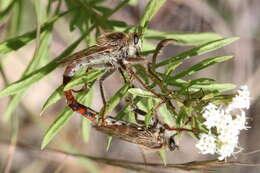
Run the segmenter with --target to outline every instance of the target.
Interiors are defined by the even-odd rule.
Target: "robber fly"
[[[102,84],[105,79],[118,69],[124,69],[128,63],[135,62],[139,62],[145,60],[139,56],[139,54],[141,47],[141,43],[139,35],[135,33],[126,34],[122,32],[112,32],[101,35],[97,40],[97,45],[88,48],[78,52],[65,59],[68,64],[63,75],[63,84],[64,86],[71,81],[76,71],[77,71],[81,68],[86,68],[90,67],[93,68],[97,68],[108,69],[101,77],[99,81],[100,90],[102,98],[103,104],[105,104],[105,98]],[[66,98],[68,106],[74,111],[79,113],[84,116],[90,120],[95,120],[98,113],[92,109],[81,104],[77,102],[73,95],[74,90],[70,89],[65,91],[64,91]]]
[[[154,122],[154,124],[147,127],[143,125],[136,124],[132,123],[127,123],[123,121],[115,119],[114,117],[107,117],[104,122],[100,123],[102,124],[96,124],[92,126],[97,130],[100,131],[105,134],[118,138],[122,140],[137,144],[142,147],[146,149],[150,149],[155,150],[162,149],[160,148],[168,149],[171,151],[175,150],[178,147],[175,142],[174,138],[175,134],[171,136],[167,135],[166,131],[167,129],[162,125],[157,122]]]

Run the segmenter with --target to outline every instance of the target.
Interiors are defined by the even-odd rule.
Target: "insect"
[[[76,72],[81,68],[98,68],[107,69],[107,72],[104,73],[99,80],[99,85],[102,99],[104,106],[106,103],[103,88],[103,81],[118,69],[120,70],[125,69],[127,64],[137,62],[144,61],[144,58],[139,57],[139,53],[141,48],[141,42],[138,34],[134,33],[126,34],[122,32],[112,32],[101,35],[97,40],[97,45],[88,48],[78,52],[68,57],[64,62],[67,62],[68,64],[63,75],[63,84],[64,86],[71,81]],[[90,120],[95,120],[98,113],[92,109],[81,104],[74,98],[73,92],[78,92],[71,89],[64,91],[67,101],[68,106],[74,111],[79,113],[84,116]]]
[[[71,81],[76,72],[81,68],[98,68],[107,69],[107,72],[104,73],[99,80],[99,85],[102,99],[104,106],[106,103],[103,88],[103,81],[118,69],[121,70],[126,70],[129,63],[142,62],[146,60],[140,56],[141,43],[139,35],[135,33],[126,34],[122,32],[112,32],[100,36],[97,40],[97,45],[88,48],[69,56],[65,62],[69,63],[63,75],[63,84],[64,86]],[[73,92],[78,92],[72,89],[64,91],[67,101],[68,106],[74,111],[79,113],[92,121],[93,127],[102,132],[132,143],[138,144],[146,148],[153,149],[167,148],[173,151],[177,146],[174,140],[174,135],[168,136],[166,132],[170,130],[181,131],[192,131],[192,130],[181,128],[172,128],[165,124],[159,123],[157,119],[152,126],[146,127],[143,125],[123,122],[112,117],[103,118],[101,122],[94,121],[99,113],[89,107],[78,103],[74,97]],[[164,44],[159,44],[154,55],[154,60],[164,45]],[[134,76],[137,80],[139,76],[135,76],[134,72],[130,70],[130,74]],[[160,96],[152,91],[154,95]],[[166,41],[162,41],[162,43],[168,42],[167,39]],[[143,111],[135,111],[139,113]],[[142,83],[140,79],[138,80]]]
[[[171,127],[164,123],[162,123],[155,115],[153,119],[153,123],[147,127],[145,126],[143,121],[137,119],[137,116],[135,116],[136,121],[138,124],[131,123],[127,123],[124,121],[118,120],[113,117],[108,116],[105,120],[100,123],[93,123],[93,127],[97,130],[109,135],[120,139],[126,141],[137,144],[142,147],[146,149],[158,150],[159,149],[168,149],[172,151],[178,148],[174,139],[177,133],[173,134],[168,132],[174,131],[179,132],[185,131],[187,132],[191,132],[197,134],[197,129],[192,129],[175,127]],[[137,108],[132,111],[142,116],[146,115],[147,113]]]
[[[95,129],[104,133],[120,139],[126,141],[137,144],[142,147],[146,149],[150,149],[155,150],[162,149],[160,148],[168,149],[171,151],[175,150],[178,147],[175,142],[174,138],[175,134],[170,136],[167,135],[166,131],[166,127],[165,127],[157,122],[159,121],[155,121],[154,124],[147,127],[138,124],[128,123],[125,122],[120,120],[116,120],[115,118],[111,117],[107,117],[103,123],[94,125],[93,126]]]

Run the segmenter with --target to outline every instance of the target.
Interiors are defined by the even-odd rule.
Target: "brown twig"
[[[48,157],[48,159],[52,159],[55,158],[55,161],[59,160],[59,156],[69,156],[77,158],[89,159],[96,162],[110,165],[128,169],[131,170],[144,172],[153,173],[157,172],[159,171],[154,171],[154,168],[162,168],[166,169],[172,168],[184,170],[193,170],[206,171],[206,168],[224,167],[229,166],[243,166],[256,167],[260,166],[260,163],[244,163],[231,161],[229,162],[214,160],[196,161],[184,163],[176,164],[169,164],[165,165],[160,163],[147,163],[132,161],[124,160],[112,159],[100,157],[91,156],[82,154],[75,153],[71,153],[55,149],[46,149],[43,151],[39,150],[39,148],[34,146],[17,142],[17,150],[25,150],[33,152],[36,152],[35,156],[41,158],[45,158],[48,156],[52,155],[52,157]],[[0,145],[4,146],[8,146],[10,142],[6,141],[0,140]],[[141,167],[140,166],[153,168],[153,170],[149,170]]]

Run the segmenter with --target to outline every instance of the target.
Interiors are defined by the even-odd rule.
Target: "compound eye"
[[[175,136],[171,136],[169,139],[169,141],[168,146],[171,151],[175,150],[177,147],[178,149],[178,147],[175,142],[174,137]]]
[[[134,44],[138,44],[139,40],[139,37],[135,34],[133,38],[134,40]]]

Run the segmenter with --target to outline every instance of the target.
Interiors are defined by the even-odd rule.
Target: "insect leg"
[[[191,132],[195,134],[198,134],[200,132],[198,130],[193,128],[191,129],[184,128],[178,127],[171,127],[167,124],[159,122],[166,130],[175,131],[180,132],[184,131],[189,132]]]
[[[177,134],[178,133],[174,134],[171,136],[170,137],[168,143],[168,148],[171,150],[169,151],[174,151],[176,148],[179,149],[179,147],[176,143],[174,138]]]
[[[144,124],[144,120],[142,120],[138,119],[138,115],[144,116],[145,117],[147,113],[147,112],[144,111],[138,108],[137,108],[133,109],[133,110],[135,117],[135,121],[139,124],[145,125]]]
[[[156,63],[157,56],[160,54],[161,49],[165,47],[169,44],[174,41],[178,41],[174,39],[166,39],[161,41],[160,41],[156,48],[152,58],[152,61],[153,67]]]
[[[131,80],[131,76],[129,80],[127,78],[124,74],[124,73],[122,69],[123,68],[118,68],[118,69],[120,73],[123,78],[124,82],[126,83]]]
[[[144,116],[144,118],[147,114],[148,113],[138,108],[136,108],[133,110],[135,114],[135,119],[138,124],[142,124],[142,125],[146,124],[144,122],[144,120],[142,120],[138,119],[138,115]],[[159,122],[157,115],[154,117],[153,118],[153,123],[150,127],[149,125],[149,129],[153,129],[158,127],[157,126]]]
[[[106,73],[102,75],[99,81],[99,83],[100,91],[103,103],[103,105],[106,105],[106,101],[104,93],[103,83],[106,78],[107,78],[115,72],[116,68],[111,68],[113,69],[108,70]]]
[[[74,97],[71,89],[64,91],[64,93],[66,97],[68,106],[74,111],[79,113],[84,116],[90,120],[94,120],[96,117],[96,116],[98,113],[92,109],[81,104],[77,102],[77,101]],[[71,80],[75,73],[82,65],[82,64],[75,61],[75,62],[71,63],[73,64],[68,65],[64,73],[63,78],[63,84],[64,86],[71,81]]]
[[[127,63],[133,63],[131,64],[138,63],[148,63],[148,61],[145,57],[139,56],[137,57],[128,57],[124,59]]]
[[[99,113],[97,112],[92,109],[81,104],[77,102],[72,93],[72,90],[67,90],[65,91],[64,91],[67,101],[68,106],[74,111],[79,113],[85,117],[92,121],[93,120],[95,119],[97,114]]]

